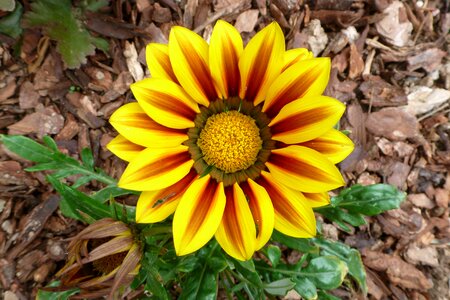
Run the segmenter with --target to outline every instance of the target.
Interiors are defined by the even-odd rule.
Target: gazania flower
[[[115,298],[118,288],[122,287],[130,283],[137,274],[140,266],[139,264],[142,254],[139,245],[134,242],[134,238],[132,232],[124,223],[107,218],[98,221],[88,226],[72,239],[68,247],[68,260],[66,265],[55,275],[61,278],[61,286],[55,289],[66,289],[75,287],[80,288],[81,292],[74,297],[82,299],[90,299],[108,296],[108,298]]]
[[[120,187],[142,192],[137,204],[136,222],[149,223],[162,221],[173,213],[173,237],[177,255],[189,254],[202,247],[214,236],[224,250],[230,255],[241,260],[247,260],[268,241],[274,228],[287,235],[295,237],[313,237],[317,231],[312,207],[328,204],[327,192],[343,185],[344,181],[335,164],[344,159],[353,149],[353,144],[346,136],[333,128],[346,108],[340,101],[322,95],[329,79],[330,63],[329,58],[315,58],[305,49],[285,50],[284,36],[278,24],[272,23],[254,36],[245,47],[237,30],[225,21],[218,21],[213,30],[209,45],[197,34],[185,28],[176,26],[171,29],[168,45],[148,44],[146,52],[148,65],[152,77],[135,83],[130,87],[138,102],[124,105],[111,116],[110,122],[120,135],[107,146],[111,151],[129,163],[119,182]]]

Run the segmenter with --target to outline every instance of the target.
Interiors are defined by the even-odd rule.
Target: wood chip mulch
[[[327,237],[341,241],[360,250],[366,267],[369,290],[368,299],[449,299],[450,250],[447,246],[449,241],[450,149],[450,80],[449,41],[450,17],[448,1],[350,0],[295,1],[291,0],[200,0],[164,1],[137,0],[133,1],[113,1],[99,12],[85,15],[85,24],[92,33],[108,40],[110,47],[108,54],[98,51],[78,69],[66,69],[54,45],[39,29],[25,29],[19,56],[14,51],[14,40],[0,34],[0,133],[27,135],[39,140],[46,134],[54,137],[62,151],[76,158],[84,147],[92,148],[97,166],[118,179],[126,164],[106,150],[105,145],[116,135],[107,120],[119,106],[134,100],[128,85],[149,74],[145,66],[145,45],[150,42],[166,43],[171,26],[182,25],[192,29],[208,40],[215,21],[221,19],[231,22],[241,33],[245,43],[259,30],[275,19],[285,32],[287,48],[307,47],[316,55],[332,57],[332,69],[327,94],[347,104],[347,111],[340,126],[350,131],[356,146],[354,153],[339,166],[349,184],[389,183],[408,193],[407,199],[400,208],[368,219],[368,225],[355,228],[349,235],[325,220],[324,231]],[[0,147],[0,291],[6,299],[33,299],[39,288],[48,284],[65,261],[68,238],[80,231],[83,225],[61,215],[57,207],[59,197],[46,181],[43,173],[28,173],[23,170],[31,164]],[[332,292],[343,299],[365,299],[358,291],[343,287]],[[97,189],[92,184],[85,189]]]

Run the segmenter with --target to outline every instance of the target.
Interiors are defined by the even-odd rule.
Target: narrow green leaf
[[[270,261],[271,262],[273,267],[276,267],[278,264],[280,260],[281,256],[281,251],[279,247],[275,245],[270,245],[267,247],[266,254],[267,252],[267,257]]]
[[[58,146],[57,145],[55,141],[49,136],[44,136],[42,139],[45,145],[51,149],[55,152],[59,152]]]
[[[94,171],[94,158],[90,149],[88,148],[84,148],[81,152],[81,159],[83,163],[84,166],[88,169],[92,171]]]
[[[255,268],[255,266],[253,260],[244,261],[234,260],[233,258],[233,260],[235,264],[236,271],[240,273],[243,277],[244,278],[256,287],[261,289],[263,288],[263,284],[261,279],[258,273]]]
[[[24,136],[14,135],[0,135],[0,141],[4,144],[7,149],[28,160],[35,162],[44,163],[51,162],[53,159],[53,153],[46,147],[38,143],[31,139]]]
[[[342,261],[336,257],[332,256],[321,256],[311,260],[307,266],[300,271],[300,277],[305,277],[309,279],[316,287],[327,290],[333,289],[339,287],[342,283],[348,271],[347,265]]]
[[[62,169],[56,170],[56,171],[52,173],[52,177],[56,178],[57,179],[61,179],[65,178],[69,176],[76,175],[80,174],[80,171],[78,169],[74,169],[68,168],[70,169],[64,168]],[[59,165],[60,169],[62,167],[61,164]],[[28,171],[29,168],[25,169]],[[53,170],[51,169],[46,169],[49,170]],[[37,164],[36,167],[38,166]],[[33,168],[32,166],[31,168]]]
[[[294,289],[304,298],[308,300],[314,300],[318,298],[316,286],[307,278],[297,277],[295,277],[291,279],[295,282],[295,285]]]
[[[115,198],[120,196],[133,194],[137,194],[137,192],[123,189],[113,185],[106,187],[92,195],[91,197],[96,200],[100,202],[105,202],[109,200],[111,198]]]
[[[83,7],[85,10],[94,11],[94,12],[107,5],[108,5],[108,1],[106,0],[85,0],[83,4],[84,4]]]
[[[295,286],[296,285],[292,280],[288,278],[283,278],[285,279],[278,280],[264,285],[264,288],[266,292],[273,295],[277,295],[282,296],[286,295],[288,291],[292,290]]]
[[[320,300],[341,300],[341,298],[331,295],[323,291],[318,291],[318,296]]]
[[[95,179],[95,176],[89,175],[85,175],[87,176],[82,176],[80,177],[73,183],[72,188],[76,189],[86,184]]]
[[[61,163],[56,161],[50,161],[52,162],[39,163],[31,167],[26,168],[24,169],[28,172],[33,172],[49,170],[53,170],[57,169],[61,167]]]
[[[289,247],[289,248],[297,250],[303,253],[318,252],[318,248],[313,246],[310,241],[309,239],[303,239],[290,237],[283,234],[275,230],[274,229],[272,236],[272,240],[276,241]]]
[[[49,291],[39,290],[36,296],[36,300],[55,300],[68,299],[73,295],[77,294],[80,290],[77,288],[73,288],[68,290],[62,291]],[[60,283],[59,281],[53,281],[47,286],[50,287],[57,287],[61,284]]]
[[[109,210],[107,206],[94,200],[83,193],[73,188],[62,183],[50,175],[48,175],[47,179],[61,196],[62,198],[60,205],[61,211],[67,216],[84,222],[85,218],[78,212],[81,211],[96,220],[104,218],[111,217]]]

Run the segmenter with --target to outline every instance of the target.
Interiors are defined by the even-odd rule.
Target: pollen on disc
[[[205,125],[200,134],[197,144],[201,150],[206,163],[224,171],[230,173],[246,169],[252,165],[257,159],[258,153],[262,146],[262,142],[259,129],[254,119],[235,110],[216,114],[208,118]]]

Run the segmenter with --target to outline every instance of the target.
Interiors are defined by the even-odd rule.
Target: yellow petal
[[[284,66],[282,71],[286,70],[288,68],[298,62],[304,60],[313,58],[314,56],[312,52],[305,48],[294,48],[296,49],[291,49],[286,51],[284,57]]]
[[[222,182],[218,183],[208,175],[207,175],[193,182],[184,194],[176,210],[173,221],[173,236],[175,248],[177,255],[187,255],[199,249],[207,243],[214,235],[221,222],[226,202],[223,184]]]
[[[238,31],[231,25],[225,21],[219,20],[214,27],[210,40],[209,53],[209,64],[212,78],[220,96],[225,99],[229,97],[238,96],[240,77],[238,63],[241,54],[243,50],[243,44],[242,39]]]
[[[144,147],[131,142],[121,135],[119,135],[113,139],[108,143],[106,147],[110,151],[115,155],[124,160],[129,162],[130,161],[143,150],[146,148]]]
[[[256,230],[252,215],[244,193],[237,183],[233,185],[225,188],[226,204],[221,223],[216,232],[215,237],[225,252],[236,259],[244,261],[250,259],[255,251],[256,237]]]
[[[316,220],[312,209],[308,204],[302,193],[291,189],[282,184],[278,183],[269,173],[263,171],[258,181],[267,191],[272,201],[275,212],[275,229],[289,236],[300,238],[309,238],[315,236],[316,232]]]
[[[261,186],[249,178],[246,182],[240,184],[248,200],[249,205],[258,230],[256,245],[256,250],[258,250],[265,246],[269,240],[272,234],[274,225],[274,209],[270,198],[266,190]]]
[[[308,203],[311,207],[321,207],[330,204],[330,197],[328,193],[327,192],[323,192],[321,193],[303,193],[303,195],[306,199]]]
[[[162,148],[175,147],[181,145],[182,142],[186,141],[188,137],[186,133],[181,131],[163,126],[151,119],[144,111],[138,103],[135,102],[124,105],[115,111],[110,118],[110,123],[120,134],[133,143],[146,147],[153,148]]]
[[[344,134],[337,130],[331,129],[322,135],[314,139],[300,144],[300,145],[311,148],[319,152],[329,159],[334,164],[338,163],[344,160],[354,149],[354,145],[351,139]]]
[[[210,73],[208,65],[208,45],[202,37],[190,30],[184,27],[174,26],[171,30],[169,38],[169,54],[172,67],[177,78],[181,85],[197,103],[207,106],[209,105],[209,101],[217,98],[217,94]]]
[[[154,120],[160,124],[170,128],[179,129],[183,129],[193,127],[196,114],[200,112],[198,106],[186,93],[181,86],[169,80],[157,78],[147,78],[132,84],[130,87],[139,104],[146,113]]]
[[[251,101],[256,105],[262,102],[266,97],[268,87],[279,75],[283,66],[283,61],[285,49],[285,43],[283,33],[277,22],[273,22],[255,35],[249,42],[245,48],[239,61],[239,66],[241,78],[240,89],[239,95],[241,99],[245,99]]]
[[[288,144],[295,144],[311,140],[320,136],[328,131],[338,122],[345,110],[345,105],[335,99],[324,96],[311,96],[309,97],[296,100],[284,106],[275,118],[269,124],[272,134],[272,139]]]
[[[267,93],[267,97],[264,103],[262,111],[266,113],[270,117],[274,116],[287,104],[294,100],[304,97],[321,95],[325,89],[328,83],[331,65],[329,58],[314,58],[311,59],[300,61],[296,63],[284,71],[273,83],[270,87]]]
[[[174,73],[170,62],[168,46],[163,44],[155,43],[151,43],[146,46],[146,59],[147,65],[150,71],[151,76],[154,78],[158,78],[167,79],[177,83],[178,81]]]
[[[136,206],[136,223],[153,223],[162,221],[174,212],[180,200],[184,193],[194,180],[198,177],[197,172],[192,168],[191,171],[182,179],[170,186],[161,190],[153,191],[145,191],[141,193]]]
[[[269,159],[266,165],[275,180],[295,190],[312,193],[328,191],[344,185],[345,183],[338,169],[328,159],[318,152],[309,148],[301,146],[289,146],[289,147],[273,150]]]
[[[179,146],[165,149],[156,149],[148,148],[144,150],[130,162],[119,181],[118,186],[127,189],[141,191],[149,191],[160,190],[172,185],[188,174],[193,164],[193,162],[188,151],[188,147],[184,146]]]

